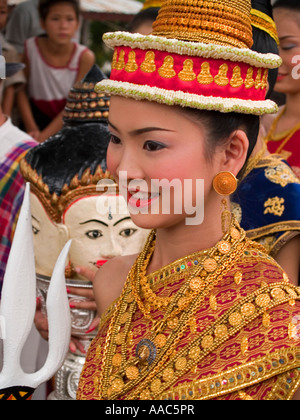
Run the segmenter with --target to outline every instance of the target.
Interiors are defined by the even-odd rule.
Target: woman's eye
[[[129,228],[127,229],[122,230],[119,234],[121,235],[119,236],[125,237],[129,237],[133,235],[137,230],[138,229]]]
[[[102,232],[98,230],[91,230],[93,231],[88,231],[86,234],[87,237],[93,240],[99,239],[98,238],[103,236]]]
[[[282,46],[281,44],[281,48],[282,50],[287,51],[292,49],[296,47],[296,45],[290,44],[286,45],[284,45]]]
[[[32,231],[34,235],[36,235],[41,231],[36,228],[37,227],[32,226]]]
[[[164,149],[166,146],[163,144],[158,142],[152,141],[146,141],[143,148],[148,151],[158,151]]]
[[[121,140],[117,137],[111,134],[110,137],[110,142],[114,144],[121,144]]]

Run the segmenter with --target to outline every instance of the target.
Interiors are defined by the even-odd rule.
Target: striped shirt
[[[30,148],[34,147],[38,144],[25,133],[24,133],[12,124],[9,119],[0,128],[0,291],[1,291],[5,270],[11,246],[18,215],[22,204],[25,186],[23,178],[19,170],[19,164],[22,159]],[[23,140],[20,139],[22,135]]]

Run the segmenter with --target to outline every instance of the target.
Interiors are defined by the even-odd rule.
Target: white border
[[[276,103],[270,100],[257,101],[232,98],[225,98],[192,94],[179,91],[171,91],[155,87],[151,87],[146,85],[138,85],[126,82],[120,82],[106,79],[98,83],[95,88],[95,92],[104,92],[112,96],[121,96],[138,100],[146,100],[168,105],[178,105],[184,107],[189,107],[204,110],[210,110],[219,111],[224,113],[233,112],[257,115],[270,114],[278,111],[278,107]]]

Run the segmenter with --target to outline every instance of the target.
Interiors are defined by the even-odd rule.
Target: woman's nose
[[[144,173],[142,169],[141,165],[139,161],[133,154],[125,153],[124,152],[121,159],[117,169],[117,175],[119,179],[127,177],[126,178],[128,181],[136,179],[143,179],[144,177]]]

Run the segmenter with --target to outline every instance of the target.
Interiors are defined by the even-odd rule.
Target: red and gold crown
[[[122,32],[104,34],[104,42],[114,50],[110,80],[104,80],[96,85],[96,91],[141,100],[148,100],[164,104],[225,112],[235,112],[259,115],[276,112],[277,106],[273,101],[265,99],[267,90],[268,70],[280,66],[281,60],[279,56],[272,54],[260,54],[250,49],[253,43],[250,13],[251,7],[251,0],[164,0],[157,19],[153,25],[153,33],[147,36]]]

